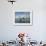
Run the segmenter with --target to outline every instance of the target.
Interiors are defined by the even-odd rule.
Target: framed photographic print
[[[32,12],[33,11],[27,10],[17,10],[15,13],[15,25],[32,25],[33,20],[31,19],[33,19]]]

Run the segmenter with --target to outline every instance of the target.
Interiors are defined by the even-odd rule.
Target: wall
[[[17,0],[16,3],[13,4],[13,5],[9,2],[6,0],[0,0],[0,40],[12,40],[10,39],[14,40],[17,36],[18,33],[20,32],[24,32],[30,34],[31,34],[31,38],[34,40],[41,41],[39,40],[44,40],[42,41],[46,40],[46,35],[45,37],[46,33],[46,20],[45,22],[46,18],[46,0]],[[21,10],[22,9],[27,9],[31,10],[29,9],[33,10],[33,25],[31,26],[16,26],[12,23],[14,23],[15,11],[17,10]]]

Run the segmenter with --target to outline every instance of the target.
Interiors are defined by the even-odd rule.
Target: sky
[[[30,12],[16,12],[15,14],[18,16],[25,15],[30,15]]]

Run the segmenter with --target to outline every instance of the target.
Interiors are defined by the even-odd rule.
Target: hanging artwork
[[[15,13],[15,25],[32,25],[32,20],[33,22],[32,18],[33,16],[32,15],[32,11],[29,11],[25,10],[27,11],[21,10],[17,11]]]

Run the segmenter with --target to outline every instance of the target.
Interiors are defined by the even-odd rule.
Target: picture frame
[[[32,10],[16,10],[15,15],[15,23],[14,21],[15,25],[20,26],[32,26],[33,22],[33,14]]]

